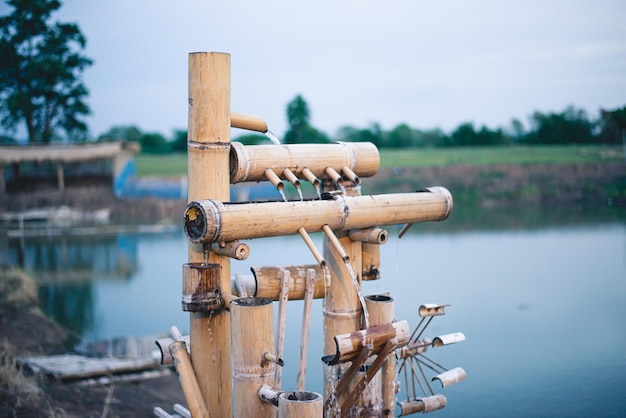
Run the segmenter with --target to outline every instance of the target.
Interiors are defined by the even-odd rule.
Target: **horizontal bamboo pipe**
[[[330,282],[330,274],[328,270],[319,266],[319,264],[311,265],[280,267],[271,266],[251,267],[252,272],[256,283],[256,289],[253,296],[267,298],[271,299],[275,301],[279,299],[281,285],[281,281],[279,272],[282,269],[288,270],[290,274],[289,291],[288,296],[289,300],[303,300],[305,297],[307,270],[311,269],[315,271],[313,298],[318,299],[325,297],[327,284]]]
[[[237,241],[225,243],[223,245],[216,243],[212,243],[211,247],[211,251],[219,255],[227,257],[238,260],[243,260],[247,259],[250,253],[250,250],[248,245],[244,243]]]
[[[301,229],[307,232],[318,232],[327,224],[334,232],[384,225],[444,220],[452,211],[453,199],[448,190],[442,187],[433,187],[420,192],[362,196],[346,196],[338,195],[325,200],[278,202],[224,203],[217,200],[202,200],[191,202],[185,210],[184,230],[189,240],[194,243],[227,242],[243,239],[299,234]]]
[[[266,122],[262,118],[252,115],[231,112],[231,127],[264,133],[268,132],[268,127]]]
[[[380,156],[375,145],[368,142],[356,143],[340,142],[329,144],[298,144],[282,145],[278,148],[274,145],[252,145],[246,146],[237,142],[232,142],[230,154],[230,178],[231,184],[247,181],[265,181],[265,170],[269,168],[276,173],[283,173],[285,168],[291,170],[297,177],[301,178],[306,176],[302,169],[307,168],[316,178],[329,178],[325,168],[330,167],[339,173],[346,167],[359,177],[370,177],[378,172],[380,165]]]
[[[409,415],[420,412],[426,413],[441,409],[445,407],[447,403],[447,400],[445,396],[437,393],[436,395],[399,402],[398,405],[400,408],[400,417]]]
[[[348,234],[351,240],[365,243],[376,244],[385,244],[388,240],[389,235],[387,231],[383,229],[374,227],[376,228],[371,228],[350,230]]]
[[[343,334],[335,336],[336,354],[323,357],[322,360],[328,364],[336,364],[350,361],[356,357],[360,349],[368,344],[373,345],[372,354],[378,354],[389,340],[395,339],[397,344],[397,349],[407,344],[410,339],[410,330],[407,320],[380,325],[363,330],[356,331],[352,333]]]

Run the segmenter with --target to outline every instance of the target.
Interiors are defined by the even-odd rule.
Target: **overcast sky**
[[[77,22],[89,41],[85,52],[95,63],[83,74],[90,93],[89,101],[93,114],[88,121],[94,137],[115,125],[135,124],[145,131],[158,131],[169,137],[174,128],[187,129],[187,73],[188,53],[198,51],[225,52],[231,55],[232,111],[260,115],[279,137],[287,128],[285,110],[287,103],[300,93],[310,105],[312,125],[332,136],[343,124],[364,128],[377,121],[387,130],[403,122],[420,129],[439,127],[448,132],[467,121],[493,128],[508,126],[513,117],[526,123],[532,111],[561,112],[569,104],[586,109],[594,119],[600,108],[612,109],[626,105],[626,2],[622,0],[394,0],[240,1],[105,0],[98,1],[66,0],[55,19]]]

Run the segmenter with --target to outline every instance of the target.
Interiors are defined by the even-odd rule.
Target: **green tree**
[[[139,127],[132,125],[120,125],[111,127],[108,131],[102,134],[98,137],[98,141],[120,141],[139,142],[141,137],[143,134]]]
[[[339,141],[352,142],[370,142],[380,148],[383,147],[383,134],[380,125],[375,123],[368,128],[360,129],[350,126],[343,126],[337,130],[336,137]]]
[[[611,111],[600,110],[601,119],[600,121],[601,129],[599,136],[600,141],[606,143],[619,144],[625,141],[624,136],[626,136],[626,106]]]
[[[581,109],[577,109],[572,106],[568,106],[563,112],[543,114],[539,112],[535,112],[531,117],[531,130],[527,136],[527,141],[532,144],[554,144],[583,143],[590,143],[594,142],[594,137],[593,132],[595,128],[595,124],[589,119],[585,111]]]
[[[67,140],[82,140],[86,139],[88,129],[86,124],[81,118],[91,112],[85,101],[88,91],[80,77],[83,70],[93,63],[79,52],[86,46],[86,40],[76,24],[68,23],[50,22],[52,13],[62,7],[59,0],[5,0],[14,9],[12,13],[0,17],[0,122],[4,128],[13,132],[21,122],[25,124],[30,143],[47,143],[60,138],[57,133],[59,129],[65,132]]]
[[[164,153],[169,152],[171,148],[170,144],[162,134],[157,132],[153,132],[151,133],[143,133],[139,139],[139,143],[141,144],[142,152],[149,153]]]
[[[187,152],[187,143],[188,131],[180,129],[174,129],[173,136],[171,146],[171,150],[174,152]]]
[[[301,95],[297,95],[292,101],[288,103],[287,108],[288,129],[284,137],[284,142],[288,144],[303,143],[325,143],[330,142],[328,138],[323,132],[319,131],[310,125],[310,111],[307,103]]]
[[[389,147],[396,148],[407,148],[414,147],[417,143],[417,135],[415,131],[410,127],[404,123],[396,126],[394,129],[389,132],[388,139],[388,143]]]

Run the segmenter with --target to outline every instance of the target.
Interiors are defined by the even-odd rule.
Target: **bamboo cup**
[[[323,400],[322,395],[314,392],[304,391],[294,391],[290,392],[284,392],[279,395],[278,400],[278,418],[291,418],[322,417],[323,413]]]

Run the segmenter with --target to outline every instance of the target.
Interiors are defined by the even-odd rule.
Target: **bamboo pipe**
[[[400,410],[400,417],[409,415],[420,412],[427,413],[444,408],[447,404],[447,400],[445,396],[441,394],[436,394],[436,395],[420,398],[418,398],[398,403]]]
[[[276,334],[276,355],[278,358],[282,358],[284,353],[284,344],[286,324],[287,308],[289,290],[290,272],[284,269],[279,271],[279,273],[281,280],[281,286],[279,303],[278,322],[278,331]],[[274,387],[281,388],[282,378],[282,368],[276,368],[275,370]]]
[[[329,166],[327,166],[324,171],[328,178],[336,184],[339,185],[343,183],[343,179],[339,173],[333,168]]]
[[[250,250],[248,245],[244,243],[237,241],[231,241],[233,242],[221,243],[211,243],[211,251],[221,256],[227,257],[238,260],[243,260],[247,259],[250,254]]]
[[[329,241],[333,246],[337,252],[338,252],[345,263],[349,263],[351,259],[341,244],[336,236],[328,225],[322,225],[322,229]]]
[[[267,179],[268,180],[275,186],[278,191],[283,191],[284,187],[284,185],[276,173],[272,170],[268,168],[268,169],[265,170],[264,174]]]
[[[287,168],[286,167],[283,171],[283,176],[291,183],[297,188],[301,188],[300,182],[293,172]]]
[[[265,179],[265,170],[269,168],[278,173],[282,173],[286,167],[298,177],[307,175],[303,172],[304,167],[318,178],[328,178],[325,170],[328,166],[337,171],[342,171],[342,167],[347,167],[360,177],[370,177],[378,172],[380,165],[380,156],[375,145],[368,142],[358,143],[340,142],[329,144],[293,144],[277,146],[273,145],[252,145],[246,146],[237,142],[232,142],[230,152],[230,182],[233,184],[246,181],[261,181]]]
[[[179,375],[183,392],[191,413],[193,417],[208,417],[209,413],[204,401],[202,394],[194,373],[186,346],[185,342],[181,340],[172,343],[169,347],[171,355],[174,359],[176,370]]]
[[[312,303],[314,291],[316,275],[315,269],[308,269],[306,275],[306,286],[304,303],[301,335],[300,354],[299,364],[297,376],[297,383],[296,387],[298,391],[304,391],[306,380],[306,369],[308,354],[308,344],[310,332],[311,314]]]
[[[453,200],[448,190],[442,187],[433,187],[421,192],[362,196],[335,196],[327,200],[276,202],[226,203],[215,200],[200,200],[189,203],[185,211],[184,230],[189,240],[194,243],[223,242],[264,237],[288,235],[299,233],[303,230],[310,232],[320,231],[325,224],[334,231],[340,231],[411,222],[436,221],[445,219],[452,210]]]
[[[169,352],[169,347],[175,340],[169,337],[160,338],[155,340],[155,344],[156,344],[160,352],[161,356],[160,365],[170,365],[174,364],[174,359],[171,355],[170,350]],[[190,335],[183,336],[183,340],[186,344],[188,352],[189,350],[189,345],[190,337]]]
[[[254,296],[259,297],[269,298],[275,301],[279,300],[280,290],[280,270],[283,269],[289,270],[290,275],[288,300],[301,300],[305,299],[308,271],[312,269],[315,273],[314,278],[314,283],[313,298],[318,299],[323,298],[326,293],[326,288],[330,281],[330,274],[328,270],[319,266],[319,264],[311,265],[279,267],[269,266],[258,267],[254,266],[251,268],[255,281],[255,289]]]
[[[233,417],[256,417],[275,418],[275,412],[272,406],[261,401],[258,396],[259,387],[273,384],[276,363],[266,361],[263,353],[275,353],[273,333],[273,308],[272,301],[268,299],[250,297],[237,299],[231,303],[231,322],[233,398],[228,400],[233,404]]]
[[[375,295],[367,295],[365,299],[370,317],[370,322],[372,326],[387,324],[393,322],[395,314],[395,304],[394,299],[388,296],[379,294]],[[395,360],[387,358],[382,366],[381,376],[382,384],[382,397],[383,403],[382,407],[384,415],[390,416],[394,416],[395,399],[397,391],[396,392],[397,385],[395,375]]]
[[[230,182],[229,169],[231,117],[230,112],[230,55],[219,53],[200,52],[189,54],[188,95],[188,201],[210,198],[225,201],[230,200]],[[230,314],[224,310],[211,312],[190,312],[190,347],[196,376],[206,404],[212,417],[232,417],[232,399]],[[226,278],[230,278],[230,259],[211,252],[208,262],[222,265],[221,275]],[[189,262],[205,262],[205,252],[203,246],[191,242],[188,247]],[[223,294],[230,293],[230,280],[221,280],[221,290]]]
[[[316,190],[319,189],[320,185],[320,181],[307,167],[303,168],[301,172],[305,179],[311,183]]]
[[[352,360],[358,353],[359,349],[368,344],[373,344],[373,349],[372,354],[378,354],[389,340],[396,339],[398,349],[407,344],[410,339],[410,330],[407,321],[403,320],[389,324],[384,324],[347,334],[339,335],[335,336],[336,353],[322,358],[325,363],[331,365],[341,363]]]
[[[364,243],[379,244],[385,244],[388,240],[389,235],[387,231],[383,229],[376,227],[370,228],[349,230],[348,235],[352,241],[358,241]]]
[[[294,391],[290,392],[284,392],[279,395],[278,400],[278,418],[294,418],[317,417],[322,417],[323,413],[323,399],[320,393],[306,391]]]
[[[322,269],[325,267],[326,263],[324,259],[317,249],[314,243],[307,232],[302,226],[297,230],[305,242],[307,246]]]
[[[348,167],[344,166],[341,170],[348,179],[354,183],[352,184],[357,185],[357,186],[361,184],[360,178]]]
[[[268,132],[268,127],[266,121],[259,117],[253,115],[231,112],[231,127],[264,133]]]
[[[280,395],[284,391],[276,389],[269,385],[264,385],[259,389],[258,394],[259,397],[262,401],[277,407],[278,405],[278,399]]]

